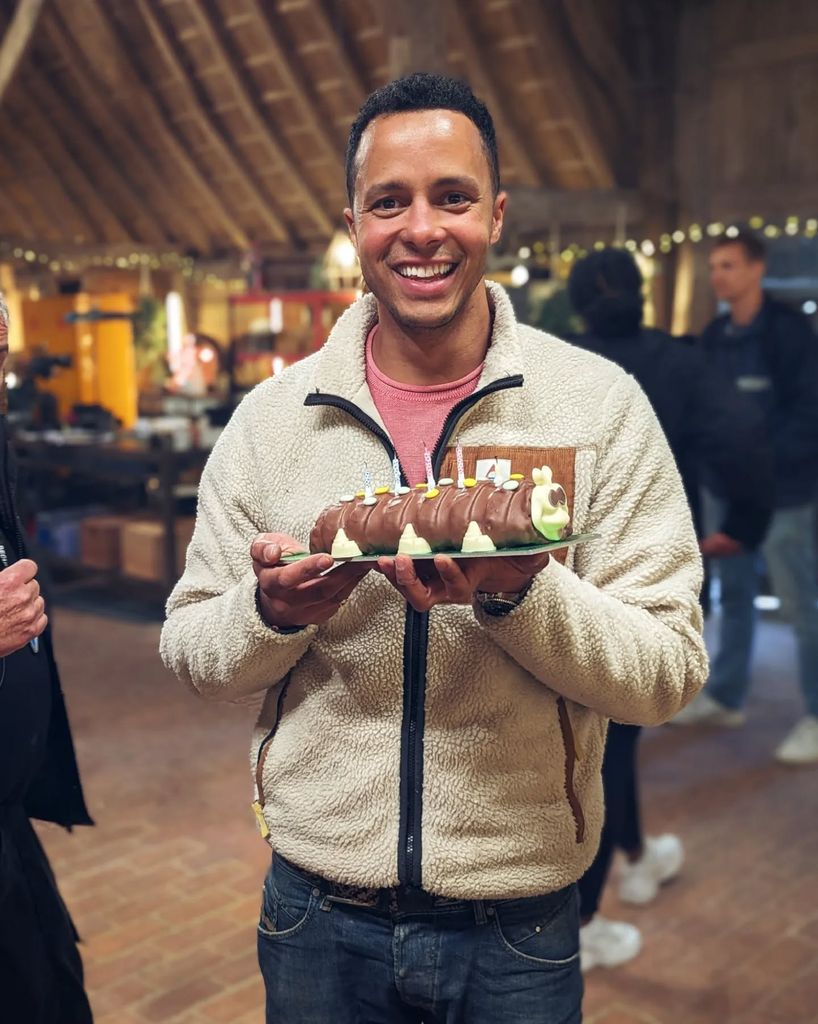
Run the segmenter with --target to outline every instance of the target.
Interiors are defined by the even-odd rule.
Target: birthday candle
[[[392,459],[393,477],[393,493],[396,495],[400,493],[401,481],[401,471],[398,457],[396,456]]]
[[[457,487],[463,489],[465,486],[465,478],[462,446],[458,438],[456,445],[457,480]]]
[[[372,475],[368,466],[365,462],[363,476],[365,499],[374,497],[374,488]]]
[[[424,459],[427,476],[427,485],[430,491],[436,487],[431,456],[431,455],[426,445],[424,443]]]

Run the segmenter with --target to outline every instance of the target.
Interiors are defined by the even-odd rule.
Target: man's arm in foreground
[[[335,571],[322,578],[328,556],[317,555],[291,565],[278,565],[281,552],[293,547],[283,535],[261,533],[267,524],[254,475],[251,439],[258,426],[253,419],[255,400],[269,402],[269,393],[257,393],[243,403],[221,435],[204,470],[200,484],[197,519],[184,574],[170,596],[159,649],[165,663],[184,682],[207,699],[238,700],[280,682],[306,652],[319,624],[335,611],[362,575]]]

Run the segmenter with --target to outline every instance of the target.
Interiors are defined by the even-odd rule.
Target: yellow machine
[[[132,323],[133,302],[129,295],[122,293],[82,294],[23,301],[22,307],[24,356],[71,356],[71,367],[59,369],[52,378],[41,382],[39,387],[55,395],[61,418],[65,420],[74,404],[97,404],[110,411],[129,430],[137,419],[137,388]]]

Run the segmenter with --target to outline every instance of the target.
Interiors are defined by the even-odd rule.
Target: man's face
[[[463,114],[446,110],[429,110],[382,116],[372,122],[363,135],[358,153],[353,210],[344,213],[366,282],[384,312],[405,330],[430,330],[451,324],[469,304],[480,300],[478,289],[485,271],[488,248],[500,238],[506,195],[492,196],[490,169],[477,127]]]
[[[764,271],[764,261],[749,259],[742,244],[728,244],[716,248],[709,257],[710,275],[711,285],[716,296],[719,300],[733,303],[748,294],[760,290]]]

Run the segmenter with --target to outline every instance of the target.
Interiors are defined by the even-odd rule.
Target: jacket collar
[[[375,408],[366,381],[365,344],[369,332],[378,320],[376,298],[370,294],[359,298],[339,319],[317,357],[313,381],[313,393],[337,396],[371,413]],[[517,331],[517,323],[511,303],[504,289],[496,283],[487,281],[486,286],[494,317],[491,339],[477,390],[503,379],[522,373],[523,358]]]

